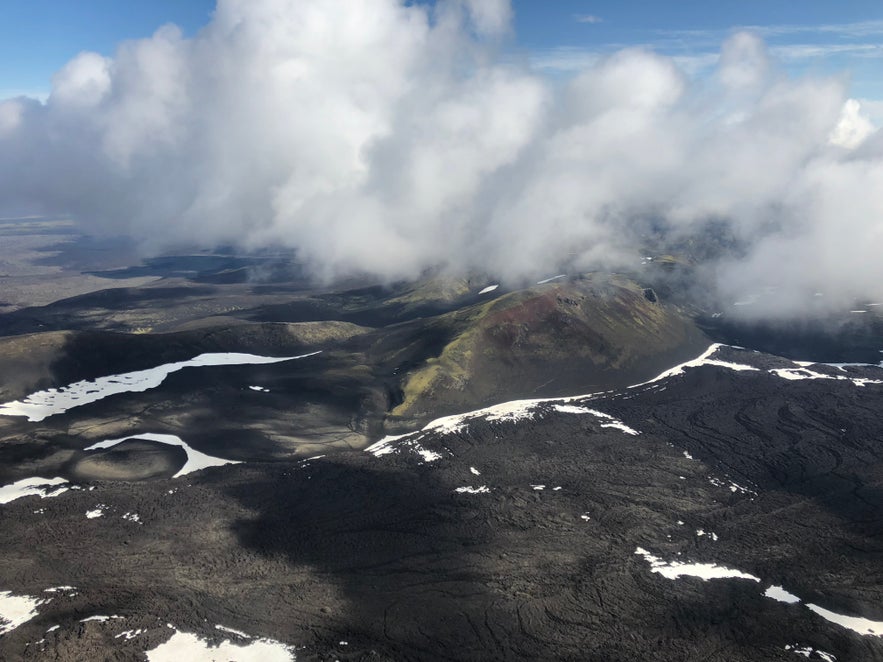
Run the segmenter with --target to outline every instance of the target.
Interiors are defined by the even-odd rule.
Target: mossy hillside
[[[449,316],[453,325],[459,327],[438,354],[409,371],[403,382],[403,401],[391,411],[390,421],[417,418],[511,398],[564,393],[573,388],[607,387],[630,377],[646,363],[687,345],[702,345],[701,334],[678,308],[648,301],[640,285],[624,277],[592,274],[571,282],[551,284],[511,293]]]

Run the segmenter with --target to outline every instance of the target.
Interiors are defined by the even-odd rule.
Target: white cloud
[[[575,14],[574,19],[576,22],[588,24],[598,24],[603,22],[602,18],[598,16],[590,14]]]
[[[844,104],[839,121],[830,135],[829,140],[831,144],[849,149],[853,149],[857,147],[873,134],[875,129],[870,119],[862,113],[861,103],[854,99],[848,99]]]
[[[883,249],[878,220],[883,213],[883,139],[872,131],[868,113],[848,102],[842,81],[787,77],[758,36],[737,33],[696,67],[638,48],[605,56],[560,50],[547,56],[578,71],[572,79],[549,81],[496,55],[496,39],[509,31],[510,4],[444,0],[431,6],[390,0],[221,0],[210,25],[190,39],[168,26],[147,39],[122,44],[111,59],[82,53],[58,73],[46,104],[24,98],[0,103],[0,199],[8,208],[71,214],[92,228],[133,234],[155,250],[180,244],[289,247],[321,279],[364,273],[388,279],[415,276],[428,267],[489,270],[511,281],[559,271],[558,266],[619,268],[637,259],[632,240],[650,221],[687,236],[711,220],[726,221],[747,250],[743,259],[716,265],[717,285],[725,297],[774,284],[798,303],[801,292],[821,290],[843,296],[883,296]]]

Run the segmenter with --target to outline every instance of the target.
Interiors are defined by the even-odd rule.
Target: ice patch
[[[484,485],[477,487],[467,486],[455,488],[455,493],[481,494],[489,493],[491,489]]]
[[[142,523],[140,517],[137,513],[133,513],[127,512],[122,517],[122,519],[135,523]]]
[[[23,497],[36,495],[42,498],[56,497],[70,489],[67,487],[57,487],[60,485],[65,485],[69,482],[62,477],[48,478],[33,477],[19,480],[9,485],[4,486],[0,486],[0,504],[5,504]]]
[[[716,541],[719,539],[716,533],[712,532],[707,532],[702,529],[697,529],[696,532],[697,537],[701,537],[705,536],[709,537],[712,541]]]
[[[96,402],[113,395],[132,392],[142,392],[158,387],[171,374],[189,367],[269,364],[305,358],[316,355],[319,351],[307,354],[289,357],[270,357],[240,353],[210,353],[202,354],[190,360],[166,364],[148,369],[77,382],[60,388],[36,392],[28,396],[23,400],[0,404],[0,415],[11,416],[25,416],[29,421],[38,422],[54,415],[64,413],[73,408]]]
[[[470,472],[474,475],[481,475],[479,471],[474,467],[470,467]]]
[[[87,511],[85,514],[88,519],[100,518],[103,514],[103,510],[107,508],[107,506],[103,504],[99,504],[95,509]]]
[[[772,585],[766,589],[764,596],[783,603],[790,604],[795,604],[801,602],[800,598],[783,589],[783,587],[775,585]]]
[[[187,457],[186,464],[172,477],[176,478],[208,467],[240,463],[239,461],[229,460],[210,456],[194,449],[187,444],[179,437],[168,434],[146,433],[139,433],[120,438],[102,441],[85,448],[85,451],[110,448],[130,439],[142,439],[179,447],[185,450]]]
[[[251,390],[259,392],[269,392],[269,389],[265,388],[266,387],[252,385],[252,386],[247,387]]]
[[[488,293],[489,293],[497,289],[500,286],[497,284],[493,284],[484,288],[477,293],[480,295]]]
[[[739,578],[759,582],[759,578],[747,573],[710,563],[686,563],[678,561],[666,562],[651,554],[639,546],[634,553],[644,557],[651,567],[651,572],[660,574],[665,577],[673,580],[683,576],[697,577],[705,581],[712,579]]]
[[[206,662],[234,660],[238,662],[290,662],[296,659],[293,648],[272,639],[258,639],[240,645],[226,640],[217,645],[213,645],[194,634],[176,631],[169,640],[155,648],[146,652],[148,662],[179,662],[184,659],[190,662]]]
[[[8,633],[37,616],[37,607],[51,600],[51,598],[42,599],[25,595],[17,596],[8,591],[0,591],[0,636]]]
[[[140,629],[128,630],[120,633],[114,636],[115,639],[123,638],[123,636],[126,640],[130,640],[147,631],[144,629],[138,628]]]
[[[546,486],[542,484],[533,484],[532,483],[531,488],[536,491],[540,491],[544,490]]]

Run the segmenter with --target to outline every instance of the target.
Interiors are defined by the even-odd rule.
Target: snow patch
[[[617,429],[629,435],[636,436],[640,434],[640,432],[630,427],[619,421],[601,424],[601,428],[610,428]]]
[[[665,577],[673,580],[683,576],[697,577],[705,581],[712,579],[739,578],[759,582],[759,578],[749,574],[712,563],[688,563],[677,561],[667,562],[651,554],[639,546],[634,553],[642,556],[651,565],[651,572],[660,574]]]
[[[764,596],[783,603],[790,604],[795,604],[801,602],[800,598],[783,589],[783,586],[772,585],[766,589]]]
[[[842,627],[849,629],[861,635],[883,637],[883,621],[873,621],[865,618],[842,615],[826,609],[814,604],[806,604],[809,609],[823,618]]]
[[[17,596],[8,591],[0,591],[0,636],[8,633],[37,616],[37,607],[48,602],[52,598],[42,599],[25,595]]]
[[[0,415],[11,416],[25,416],[30,422],[39,422],[51,416],[64,413],[73,408],[93,403],[113,395],[132,392],[142,392],[158,387],[171,374],[186,368],[237,365],[269,364],[306,358],[321,352],[289,357],[270,357],[241,353],[206,353],[189,360],[161,365],[153,368],[115,375],[99,377],[94,380],[84,380],[62,387],[36,392],[19,401],[0,404]]]
[[[187,444],[179,437],[175,435],[151,433],[139,433],[120,438],[102,441],[85,448],[85,451],[111,448],[125,441],[133,439],[142,439],[179,447],[183,448],[188,456],[185,465],[172,477],[176,478],[208,467],[240,463],[239,461],[229,460],[211,456],[194,449]]]
[[[818,364],[794,361],[800,368],[790,368],[770,369],[770,373],[780,378],[793,381],[809,379],[822,379],[844,381],[848,381],[857,386],[863,387],[869,384],[883,384],[883,380],[866,378],[852,377],[845,375],[831,375],[811,370],[807,366],[816,365],[829,365],[840,368],[845,373],[844,367],[852,364]],[[871,367],[880,367],[872,364],[867,364]]]
[[[248,639],[254,638],[249,635],[241,631],[221,625],[217,624],[214,626],[217,630],[243,638]]]
[[[545,284],[566,277],[566,274],[560,274],[555,276],[538,281],[537,280],[537,285]]]
[[[378,457],[391,454],[398,454],[404,449],[412,450],[422,458],[423,462],[433,462],[443,458],[441,454],[426,449],[418,443],[419,437],[412,439],[413,433],[403,435],[387,436],[364,450]]]
[[[489,293],[497,289],[500,286],[497,284],[493,284],[484,288],[477,293],[480,295],[488,293]]]
[[[90,622],[105,622],[109,620],[116,619],[123,619],[123,616],[115,615],[109,615],[111,616],[103,615],[95,615],[80,620],[81,623]]]
[[[194,634],[176,630],[169,640],[155,648],[146,652],[148,662],[179,662],[184,659],[190,662],[211,662],[217,660],[235,660],[239,662],[289,662],[295,660],[294,648],[270,639],[258,639],[240,645],[226,640],[215,646]]]
[[[0,504],[5,504],[23,497],[36,495],[42,498],[56,497],[70,489],[67,487],[57,487],[61,485],[67,485],[68,481],[62,477],[48,478],[33,477],[19,480],[9,485],[4,486],[0,486]]]
[[[107,506],[103,504],[99,504],[95,509],[87,511],[85,514],[86,518],[91,519],[100,518],[103,514],[103,510],[107,508]]]
[[[489,493],[491,489],[484,485],[477,487],[467,486],[455,488],[456,493],[480,494]]]
[[[825,652],[818,649],[814,649],[810,646],[804,646],[802,647],[798,644],[784,646],[784,650],[793,652],[793,653],[804,656],[806,658],[810,658],[814,652],[824,662],[836,662],[837,658],[833,655]]]

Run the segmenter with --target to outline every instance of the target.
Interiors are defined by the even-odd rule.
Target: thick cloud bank
[[[415,276],[427,267],[488,270],[511,280],[552,272],[562,265],[579,268],[636,264],[635,237],[650,225],[684,237],[713,221],[727,224],[745,254],[714,266],[726,297],[774,286],[799,298],[822,290],[831,300],[883,296],[883,142],[839,80],[789,79],[776,68],[758,37],[738,33],[724,43],[713,75],[692,81],[670,59],[642,50],[623,50],[567,81],[546,81],[505,57],[502,41],[512,38],[507,0],[440,0],[433,8],[400,0],[220,0],[211,23],[192,39],[168,25],[148,39],[123,43],[112,58],[83,52],[56,74],[47,103],[21,98],[0,102],[0,205],[73,215],[88,226],[135,235],[157,250],[180,244],[292,247],[320,279],[365,272],[388,279]]]

